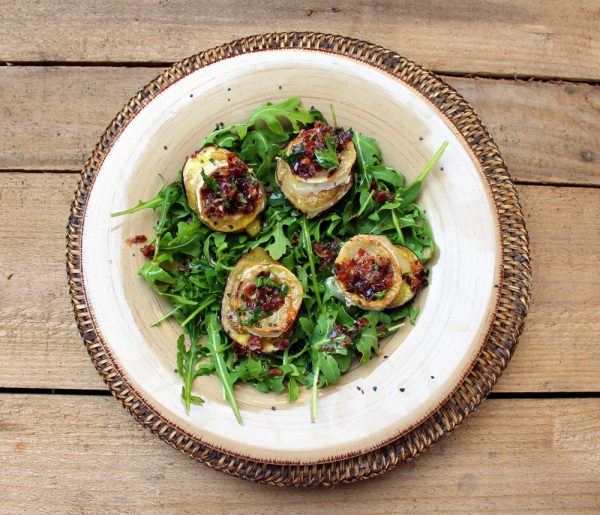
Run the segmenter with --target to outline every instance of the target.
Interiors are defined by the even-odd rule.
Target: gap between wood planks
[[[600,391],[596,392],[495,392],[491,391],[486,398],[493,399],[567,399],[592,398],[600,398]],[[7,394],[42,395],[58,395],[71,396],[75,395],[90,396],[101,396],[108,397],[113,396],[109,390],[78,389],[74,388],[67,389],[63,388],[28,388],[6,387],[0,387],[0,395]]]
[[[514,184],[518,185],[533,186],[561,187],[578,188],[585,188],[596,189],[600,188],[600,184],[557,182],[526,180],[512,178]],[[80,169],[60,169],[56,170],[32,169],[6,169],[0,168],[0,173],[22,173],[41,174],[45,173],[62,174],[80,174],[82,170]]]
[[[513,80],[523,82],[536,82],[552,84],[571,84],[595,86],[600,85],[600,80],[585,77],[581,78],[555,76],[495,73],[457,71],[438,69],[426,69],[439,76],[446,76],[456,78],[500,80]],[[162,61],[51,61],[28,61],[4,61],[0,62],[0,67],[20,66],[25,67],[70,67],[75,68],[79,67],[83,68],[88,67],[92,68],[97,67],[120,68],[148,68],[161,69],[165,70],[171,67],[176,62]]]

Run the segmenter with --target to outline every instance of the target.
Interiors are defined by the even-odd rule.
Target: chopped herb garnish
[[[219,193],[219,188],[218,184],[215,179],[209,176],[202,169],[201,174],[201,176],[203,179],[206,185],[216,193]]]
[[[379,299],[380,299],[386,296],[389,290],[387,288],[386,290],[380,291],[373,294],[372,298]]]
[[[316,162],[326,170],[331,171],[337,169],[340,165],[337,155],[337,144],[335,140],[331,134],[327,134],[325,138],[326,149],[319,149],[315,150],[315,158]]]

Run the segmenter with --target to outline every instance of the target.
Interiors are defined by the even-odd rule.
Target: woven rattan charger
[[[512,182],[497,148],[490,135],[464,99],[436,76],[390,50],[361,41],[340,36],[310,33],[281,33],[247,37],[195,55],[172,66],[133,97],[110,124],[84,168],[72,206],[67,235],[67,269],[72,300],[79,329],[93,363],[110,390],[140,423],[173,447],[215,469],[250,480],[268,484],[298,486],[328,485],[373,477],[415,457],[461,423],[488,394],[512,356],[522,329],[530,294],[530,276],[528,238],[520,205]],[[379,68],[420,92],[451,122],[467,143],[478,160],[492,193],[497,210],[502,241],[502,280],[499,284],[499,301],[491,331],[473,367],[461,384],[441,407],[418,426],[394,441],[374,451],[343,460],[312,465],[267,464],[230,455],[206,446],[153,411],[132,389],[112,361],[90,315],[81,270],[81,239],[86,205],[95,178],[110,148],[131,119],[159,93],[182,78],[206,65],[255,50],[299,49],[317,50],[346,56]]]

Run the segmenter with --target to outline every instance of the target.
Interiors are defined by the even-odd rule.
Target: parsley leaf
[[[378,299],[380,299],[386,296],[389,290],[387,289],[380,291],[373,294],[373,298]]]
[[[215,179],[207,175],[204,171],[205,170],[201,170],[201,176],[203,179],[206,185],[216,193],[219,193],[219,188],[218,184]]]
[[[325,138],[326,149],[319,149],[315,150],[315,158],[316,162],[326,170],[330,171],[334,170],[340,166],[340,163],[338,159],[336,149],[337,145],[333,137],[328,133]]]
[[[284,154],[284,158],[287,163],[291,166],[295,164],[296,162],[297,161],[303,157],[305,152],[301,149],[297,151],[294,152],[292,148],[292,152],[289,154]]]
[[[240,326],[252,326],[256,324],[261,319],[271,315],[272,313],[264,311],[258,306],[253,309],[249,310],[243,307],[239,310],[238,314],[240,317]]]

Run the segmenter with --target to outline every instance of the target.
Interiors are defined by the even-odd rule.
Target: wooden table
[[[33,6],[21,0],[4,0],[0,9],[0,280],[0,511],[224,511],[355,512],[527,510],[600,511],[600,1],[549,1],[385,2],[304,0],[298,8],[288,2],[236,0],[223,2],[135,1],[49,1]],[[128,98],[169,63],[241,35],[278,30],[314,30],[352,35],[389,47],[438,72],[468,99],[493,133],[517,183],[530,232],[534,277],[533,301],[519,348],[491,397],[458,430],[414,462],[374,480],[327,490],[283,490],[252,484],[214,472],[175,452],[143,429],[111,398],[89,361],[75,327],[66,286],[64,231],[79,169],[107,124]]]

